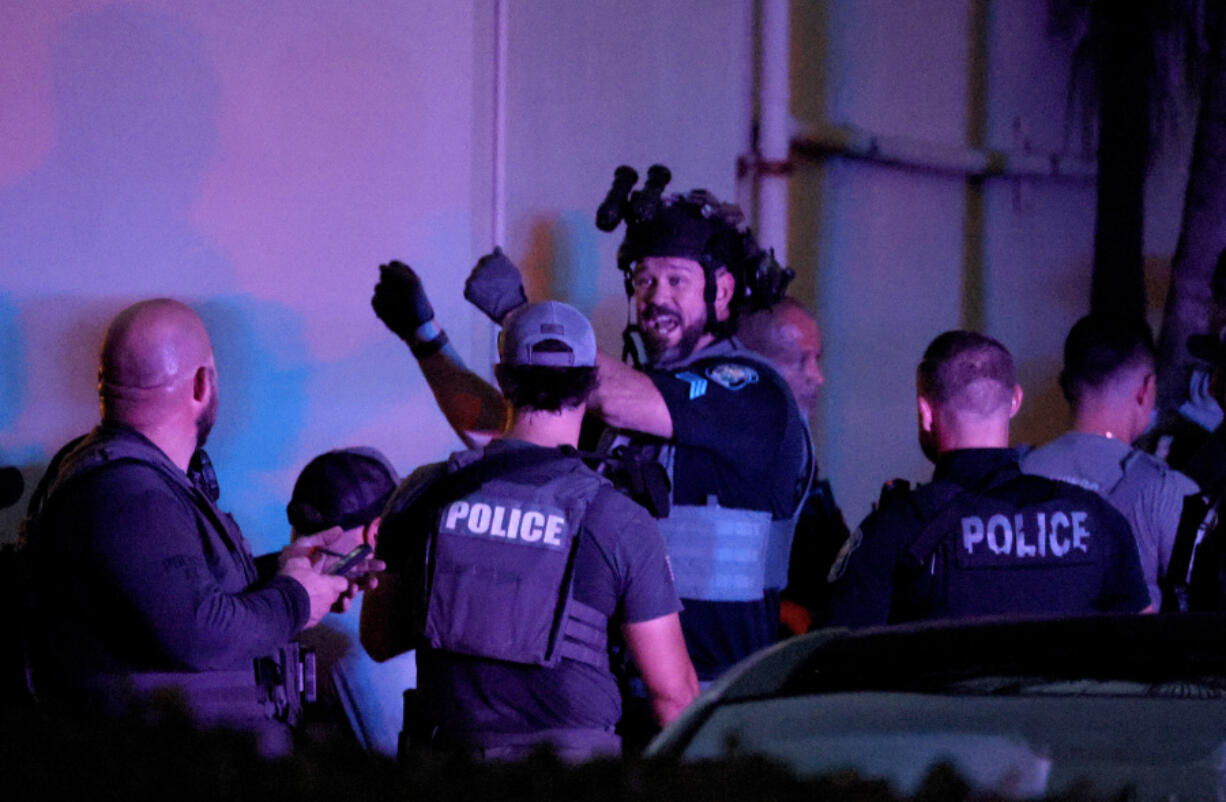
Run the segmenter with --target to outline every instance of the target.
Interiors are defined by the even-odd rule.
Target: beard
[[[681,328],[682,322],[680,315],[669,309],[650,303],[640,316],[640,326],[648,359],[652,366],[661,366],[684,359],[692,354],[698,341],[706,331],[706,314],[699,320],[682,328],[678,341],[673,345],[667,341],[667,333],[659,332],[654,326],[642,325],[654,321],[671,321]]]
[[[196,419],[195,423],[196,429],[197,449],[202,448],[205,444],[210,433],[216,421],[218,409],[218,396],[214,391],[208,405],[204,408]]]

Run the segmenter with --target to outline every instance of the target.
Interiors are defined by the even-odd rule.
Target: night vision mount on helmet
[[[627,297],[633,296],[632,276],[635,265],[648,256],[691,258],[702,266],[705,278],[704,298],[707,306],[707,329],[720,337],[732,334],[740,314],[769,307],[782,298],[796,273],[775,261],[773,250],[763,250],[745,223],[744,214],[736,204],[725,203],[703,188],[683,194],[662,195],[672,176],[667,167],[658,164],[650,167],[642,189],[634,190],[639,174],[632,168],[623,164],[615,169],[613,184],[596,214],[597,228],[610,233],[624,220],[627,232],[618,252],[618,267],[624,275]],[[736,285],[726,322],[717,320],[714,305],[716,291],[715,274],[722,267],[734,277]],[[631,319],[623,335],[628,353],[641,363],[637,321]]]

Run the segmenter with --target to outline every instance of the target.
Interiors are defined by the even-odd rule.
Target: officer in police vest
[[[608,428],[601,448],[606,453],[627,453],[637,465],[652,463],[671,480],[671,490],[641,496],[652,501],[685,607],[680,617],[690,655],[702,681],[713,681],[736,662],[778,640],[781,590],[786,584],[792,536],[813,469],[807,427],[787,384],[770,362],[746,347],[734,336],[741,314],[777,301],[793,274],[757,244],[739,209],[700,189],[681,194],[662,194],[672,175],[662,165],[653,165],[641,189],[634,190],[638,173],[625,165],[616,169],[614,183],[597,213],[597,226],[608,232],[627,224],[617,259],[629,298],[629,320],[624,337],[635,367],[599,353],[600,381],[587,406]],[[462,438],[473,444],[502,423],[501,400],[482,389],[480,379],[467,369],[436,324],[419,279],[408,266],[395,262],[383,266],[372,304],[380,318],[410,346],[444,413]],[[480,260],[465,286],[465,297],[497,322],[526,300],[518,268],[498,249]],[[658,486],[617,471],[612,474],[620,487]]]
[[[830,574],[835,585],[831,623],[855,627],[909,621],[1005,615],[1053,616],[1113,611],[1140,612],[1150,604],[1128,521],[1097,494],[1072,485],[1020,472],[1016,451],[1008,448],[1009,423],[1023,401],[1010,354],[998,341],[975,332],[951,331],[938,336],[925,352],[916,374],[920,446],[936,466],[933,481],[909,493],[893,495],[853,532]]]
[[[595,336],[588,321],[576,309],[556,301],[521,306],[503,322],[496,376],[512,410],[508,431],[484,448],[455,453],[446,462],[422,467],[401,485],[387,505],[377,551],[390,568],[362,610],[362,642],[377,661],[417,647],[418,683],[432,745],[494,758],[517,758],[546,743],[572,761],[620,751],[614,728],[621,716],[621,699],[610,653],[622,642],[640,672],[659,723],[669,723],[697,694],[698,683],[681,634],[678,599],[659,532],[652,517],[584,464],[574,453],[587,400],[597,380]]]

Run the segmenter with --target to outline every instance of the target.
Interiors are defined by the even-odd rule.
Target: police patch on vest
[[[969,515],[961,518],[956,536],[956,562],[961,568],[1015,568],[1041,565],[1045,567],[1086,564],[1094,561],[1095,536],[1088,523],[1089,513],[1077,510],[1049,510],[984,516]]]
[[[471,496],[465,499],[453,502],[442,511],[439,525],[442,532],[528,546],[544,547],[553,550],[561,550],[566,547],[561,537],[566,533],[566,520],[564,512],[556,507],[528,504],[518,500],[500,499],[491,497]]]
[[[748,385],[758,382],[759,375],[756,369],[752,366],[736,363],[723,363],[706,368],[705,372],[707,377],[729,390],[736,391],[741,389]]]

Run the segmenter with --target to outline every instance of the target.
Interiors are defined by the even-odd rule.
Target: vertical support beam
[[[506,240],[507,104],[509,22],[509,10],[510,0],[494,0],[494,30],[493,107],[491,139],[492,147],[491,216],[491,248],[504,245]],[[498,327],[491,323],[487,326],[490,364],[496,361],[497,350]]]
[[[1144,190],[1150,150],[1150,120],[1148,86],[1153,69],[1149,3],[1096,3],[1091,6],[1091,25],[1097,28],[1103,50],[1099,73],[1099,162],[1090,310],[1143,320],[1147,309],[1145,286],[1143,241],[1144,223]]]
[[[758,143],[762,169],[757,174],[758,217],[757,238],[762,247],[774,248],[776,257],[782,265],[787,263],[788,179],[782,167],[788,161],[791,133],[789,71],[790,19],[790,0],[762,0],[760,23],[760,55],[761,63]]]
[[[968,178],[964,194],[963,240],[962,257],[963,272],[961,306],[961,326],[972,330],[982,330],[987,326],[986,311],[986,208],[983,178],[973,176]],[[969,0],[967,79],[966,135],[968,148],[978,149],[986,146],[988,114],[988,42],[990,30],[990,0]]]

